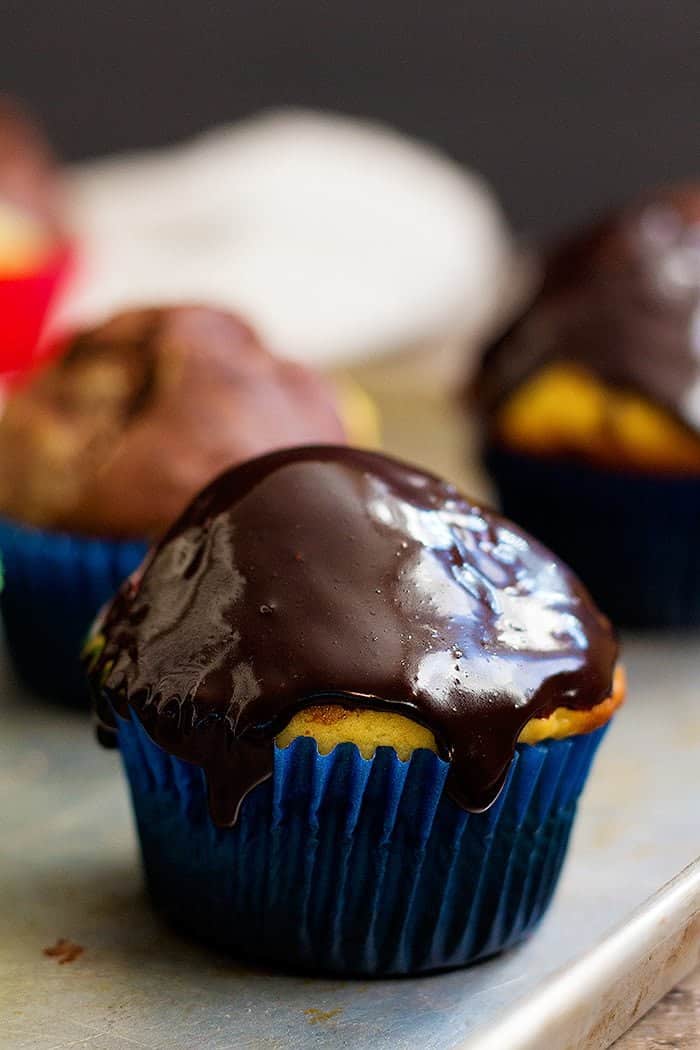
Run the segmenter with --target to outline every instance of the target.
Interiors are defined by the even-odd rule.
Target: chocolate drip
[[[528,309],[485,354],[475,385],[476,401],[488,422],[520,384],[541,368],[558,361],[580,365],[607,384],[631,390],[660,405],[693,431],[700,432],[700,357],[696,348],[700,326],[700,188],[685,187],[646,197],[618,215],[614,215],[557,246],[546,260],[541,288]]]
[[[168,752],[205,769],[214,821],[231,825],[244,796],[272,772],[274,738],[299,708],[322,700],[393,711],[421,722],[434,732],[442,756],[452,762],[448,788],[457,803],[476,812],[491,806],[503,784],[520,730],[531,717],[547,715],[559,705],[587,710],[610,694],[617,647],[612,630],[577,580],[553,555],[504,519],[469,502],[444,481],[383,456],[339,447],[321,446],[273,453],[224,473],[197,498],[149,557],[140,576],[127,583],[108,610],[103,627],[106,643],[91,673],[94,690],[100,692],[102,725],[110,725],[111,707],[126,718],[134,711],[151,737]]]

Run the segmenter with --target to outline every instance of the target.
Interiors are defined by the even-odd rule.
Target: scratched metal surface
[[[626,640],[631,698],[606,737],[585,797],[564,876],[548,918],[526,946],[470,970],[426,978],[383,982],[322,981],[247,969],[226,956],[190,942],[170,930],[151,913],[144,896],[127,796],[116,755],[97,748],[85,716],[53,710],[21,695],[0,665],[0,1042],[4,1050],[127,1050],[136,1046],[152,1050],[245,1050],[316,1047],[384,1050],[420,1046],[427,1050],[456,1048],[477,1030],[486,1034],[503,1012],[546,987],[549,974],[579,957],[700,852],[700,708],[696,697],[700,678],[700,637]],[[399,412],[386,414],[388,445],[425,461],[426,433],[401,430],[410,415],[402,398]],[[442,407],[422,417],[440,438],[429,460],[456,476],[460,462]],[[85,948],[70,965],[42,953],[62,936]]]

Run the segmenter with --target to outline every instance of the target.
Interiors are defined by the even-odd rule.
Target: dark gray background
[[[379,117],[439,144],[457,158],[478,168],[493,182],[517,228],[534,233],[549,232],[649,183],[699,173],[700,0],[617,0],[577,3],[566,0],[435,0],[227,0],[172,0],[163,3],[150,0],[0,0],[0,84],[24,97],[40,114],[66,158],[75,158],[128,147],[163,144],[209,125],[281,103],[312,105]]]

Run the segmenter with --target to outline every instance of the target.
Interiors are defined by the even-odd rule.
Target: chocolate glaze
[[[659,404],[696,433],[700,428],[700,186],[685,186],[647,195],[628,208],[556,245],[545,260],[541,287],[529,307],[485,353],[475,384],[476,401],[488,424],[503,402],[528,377],[551,362],[568,362],[581,366],[609,385],[632,390]]]
[[[460,805],[475,812],[487,808],[498,797],[523,724],[560,706],[588,710],[610,694],[617,647],[610,625],[569,570],[517,527],[465,499],[448,483],[382,455],[330,445],[276,452],[227,471],[201,493],[148,558],[140,576],[126,583],[104,617],[105,647],[90,671],[104,742],[115,736],[112,708],[126,718],[134,711],[153,740],[168,752],[206,770],[212,817],[220,825],[232,825],[243,797],[272,772],[274,738],[297,709],[330,697],[347,705],[395,711],[426,725],[435,733],[442,756],[452,762],[447,790]]]

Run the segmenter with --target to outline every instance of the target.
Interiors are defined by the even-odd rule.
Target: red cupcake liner
[[[0,277],[0,374],[5,376],[22,373],[33,366],[43,354],[41,335],[51,307],[74,262],[74,250],[70,243],[61,243],[41,267],[21,275],[4,278]]]

